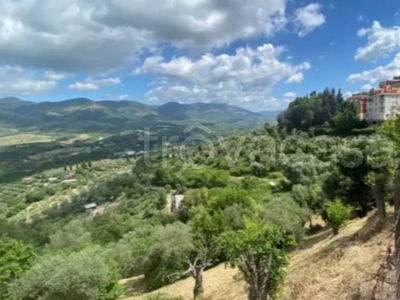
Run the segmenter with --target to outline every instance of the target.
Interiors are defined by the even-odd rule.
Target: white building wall
[[[388,119],[395,117],[399,114],[400,102],[400,95],[377,94],[372,97],[372,100],[367,102],[367,113],[366,120],[372,122],[381,122]]]

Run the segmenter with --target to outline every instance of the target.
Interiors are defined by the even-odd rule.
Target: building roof
[[[98,207],[97,206],[97,204],[95,203],[91,203],[84,205],[85,210],[86,209],[90,209]]]
[[[360,94],[355,94],[353,95],[346,100],[350,101],[354,101],[357,100],[355,101],[364,100],[368,100],[372,98],[370,95]]]

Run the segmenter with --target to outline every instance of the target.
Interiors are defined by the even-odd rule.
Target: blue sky
[[[393,0],[333,0],[329,1],[247,0],[52,0],[1,0],[0,5],[0,97],[13,96],[35,101],[57,101],[78,97],[85,97],[95,100],[133,100],[153,104],[160,104],[170,101],[189,102],[223,102],[257,111],[283,109],[296,97],[329,87],[341,88],[347,94],[368,89],[377,85],[380,81],[400,74],[400,2]]]

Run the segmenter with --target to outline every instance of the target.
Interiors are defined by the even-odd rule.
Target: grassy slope
[[[45,135],[27,134],[19,134],[17,135],[13,135],[2,137],[0,137],[0,147],[6,146],[10,146],[22,144],[37,143],[41,143],[50,142],[54,140],[53,137]]]
[[[346,227],[342,229],[339,236],[332,237],[329,228],[306,241],[304,247],[293,254],[282,294],[278,299],[283,300],[320,300],[333,299],[338,300],[349,299],[371,299],[371,293],[375,283],[374,277],[385,255],[385,250],[391,239],[390,224],[378,232],[376,224],[376,216],[372,215],[368,218],[352,221]],[[221,300],[227,299],[234,300],[246,299],[245,286],[244,282],[236,279],[237,271],[232,269],[226,269],[222,265],[205,272],[204,281],[206,299]],[[163,288],[156,292],[183,297],[183,299],[192,299],[193,279],[189,278]],[[136,300],[143,299],[150,294],[143,294],[142,278],[135,278],[121,281],[128,287],[127,295],[122,299],[129,300]]]

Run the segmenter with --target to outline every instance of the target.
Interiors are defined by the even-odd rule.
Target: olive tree
[[[79,252],[73,252],[68,255],[62,255],[44,256],[37,264],[27,271],[18,279],[13,282],[9,287],[10,300],[16,300],[50,299],[65,300],[113,300],[118,298],[121,292],[118,282],[119,277],[118,273],[111,263],[105,258],[100,247],[89,248]]]
[[[83,222],[79,220],[73,220],[61,229],[49,237],[50,243],[46,245],[46,251],[53,254],[62,252],[66,253],[78,251],[82,250],[92,244],[91,235],[85,228]]]
[[[244,276],[248,287],[248,300],[265,300],[274,298],[278,291],[278,289],[284,278],[285,268],[288,263],[287,255],[285,248],[287,245],[287,240],[283,232],[275,227],[269,227],[264,225],[260,222],[247,222],[245,229],[235,232],[229,232],[224,234],[223,239],[223,243],[228,261],[232,266],[237,266]]]

